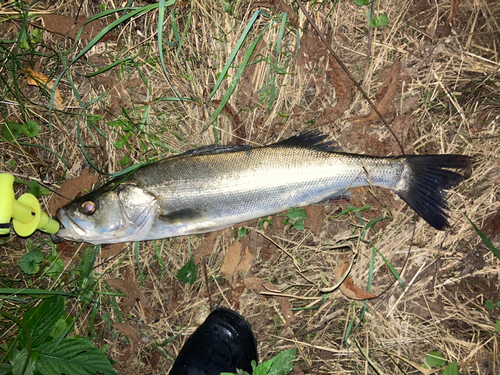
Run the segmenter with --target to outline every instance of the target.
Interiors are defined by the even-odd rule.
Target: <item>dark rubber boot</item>
[[[218,308],[209,315],[205,321],[188,339],[181,350],[171,370],[169,375],[218,375],[222,372],[231,372],[236,373],[236,369],[240,369],[252,374],[251,360],[255,360],[258,364],[258,358],[256,341],[250,325],[243,317],[234,311],[226,308]]]

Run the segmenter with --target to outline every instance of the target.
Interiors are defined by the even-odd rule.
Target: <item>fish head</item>
[[[107,244],[143,240],[155,218],[156,197],[133,184],[123,184],[109,183],[90,193],[76,199],[59,209],[57,215],[61,227],[54,237],[80,242],[87,242],[93,244]]]

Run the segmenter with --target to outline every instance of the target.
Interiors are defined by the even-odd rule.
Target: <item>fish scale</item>
[[[325,140],[325,136],[316,132],[308,132],[272,145],[255,148],[244,146],[235,147],[223,146],[205,147],[141,167],[123,180],[114,179],[90,193],[75,200],[59,210],[58,217],[63,227],[56,235],[62,238],[98,244],[157,239],[207,232],[231,226],[245,221],[278,213],[290,208],[309,205],[334,197],[340,198],[349,188],[361,186],[378,186],[394,191],[434,228],[443,229],[448,225],[443,191],[459,183],[463,176],[449,169],[461,169],[470,165],[471,158],[460,155],[433,155],[389,157],[378,157],[335,152]]]

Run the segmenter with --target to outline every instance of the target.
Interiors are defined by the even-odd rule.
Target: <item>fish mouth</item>
[[[86,231],[82,228],[69,217],[66,213],[64,209],[60,208],[57,212],[56,216],[58,221],[60,225],[60,228],[56,234],[52,235],[52,239],[58,243],[66,240],[81,241],[85,235]]]

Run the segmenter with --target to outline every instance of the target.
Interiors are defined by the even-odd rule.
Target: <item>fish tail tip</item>
[[[448,216],[447,212],[448,206],[445,200],[445,195],[444,191],[457,185],[464,179],[463,175],[452,170],[453,169],[464,169],[472,166],[474,161],[473,157],[462,155],[437,155],[405,156],[407,168],[402,178],[402,187],[395,192],[421,217],[430,225],[436,229],[443,230],[449,227]]]

